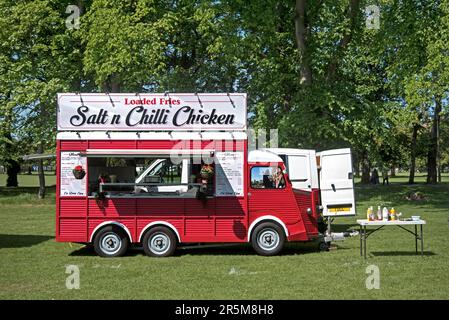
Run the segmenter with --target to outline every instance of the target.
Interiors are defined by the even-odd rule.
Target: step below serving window
[[[88,166],[89,196],[97,196],[101,194],[112,197],[125,197],[129,196],[136,197],[198,197],[199,192],[210,196],[214,194],[214,182],[215,178],[213,165],[208,165],[191,158],[186,158],[180,159],[174,162],[168,157],[148,158],[116,157],[88,157]]]

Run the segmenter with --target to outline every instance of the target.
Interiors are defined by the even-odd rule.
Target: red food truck
[[[328,151],[325,158],[311,150],[285,149],[248,150],[246,95],[238,93],[230,94],[86,94],[64,93],[58,95],[57,134],[56,241],[92,244],[100,257],[122,256],[130,245],[142,246],[147,255],[160,257],[172,255],[178,245],[197,243],[238,243],[251,242],[256,252],[262,255],[275,255],[281,251],[286,241],[312,241],[323,232],[322,213],[326,216],[355,215],[352,181],[350,149]],[[340,162],[329,166],[329,180],[321,177],[316,159],[326,161],[331,156]],[[319,181],[325,181],[326,185],[319,185]]]

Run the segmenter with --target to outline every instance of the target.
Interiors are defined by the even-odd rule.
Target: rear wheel
[[[285,236],[284,232],[281,227],[277,224],[269,222],[265,222],[258,225],[252,233],[251,238],[252,245],[255,251],[259,254],[264,256],[268,256],[277,255],[283,248],[285,240]]]
[[[330,242],[326,242],[322,241],[323,242],[319,242],[319,246],[318,246],[320,251],[329,251],[330,246]]]
[[[99,256],[106,257],[118,257],[124,255],[127,250],[128,246],[128,239],[125,233],[119,227],[113,226],[106,226],[98,231],[94,239],[94,247],[95,251]]]
[[[160,226],[149,229],[145,235],[142,242],[143,248],[145,252],[148,256],[157,257],[166,257],[171,255],[175,252],[177,242],[176,237],[172,231],[165,227]]]

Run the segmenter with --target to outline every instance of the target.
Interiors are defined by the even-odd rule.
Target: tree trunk
[[[6,132],[4,135],[5,145],[5,167],[7,175],[6,187],[18,187],[18,181],[17,176],[20,171],[20,165],[17,160],[13,159],[14,149],[12,136],[10,132]]]
[[[307,49],[306,40],[307,29],[306,16],[306,0],[296,0],[295,13],[295,36],[297,47],[301,56],[301,62],[299,80],[300,84],[310,85],[312,81],[312,73]]]
[[[436,97],[435,104],[434,117],[432,126],[431,133],[429,148],[427,156],[427,183],[432,184],[437,184],[437,175],[438,151],[439,125],[439,120],[441,109],[441,99]]]
[[[8,159],[5,161],[6,165],[6,170],[7,176],[6,187],[18,187],[18,180],[17,176],[20,171],[20,165],[16,160],[12,159]]]
[[[38,164],[38,169],[39,185],[38,198],[41,199],[45,198],[45,176],[43,164],[43,160],[41,159],[39,159]],[[38,152],[41,154],[43,153],[43,147],[42,142],[39,146]]]
[[[364,184],[369,184],[370,182],[370,164],[367,155],[366,151],[365,150],[362,154],[361,158],[362,172],[361,183]]]
[[[409,179],[408,183],[410,184],[414,184],[415,173],[416,167],[416,150],[417,136],[419,127],[416,123],[413,127],[413,131],[411,144],[410,151],[410,166]]]
[[[360,162],[358,157],[359,156],[355,157],[354,162],[354,175],[356,178],[360,178]]]
[[[119,75],[113,74],[112,75],[111,74],[103,85],[103,90],[107,92],[114,93],[119,93],[121,89],[121,83]]]
[[[395,169],[396,169],[393,165],[390,169],[390,177],[396,177],[396,173]]]

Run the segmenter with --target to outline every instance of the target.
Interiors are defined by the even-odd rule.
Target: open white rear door
[[[356,214],[355,208],[354,187],[353,181],[352,162],[351,152],[349,148],[341,149],[328,150],[317,153],[321,168],[319,176],[320,182],[321,201],[323,208],[323,216],[351,216]]]

